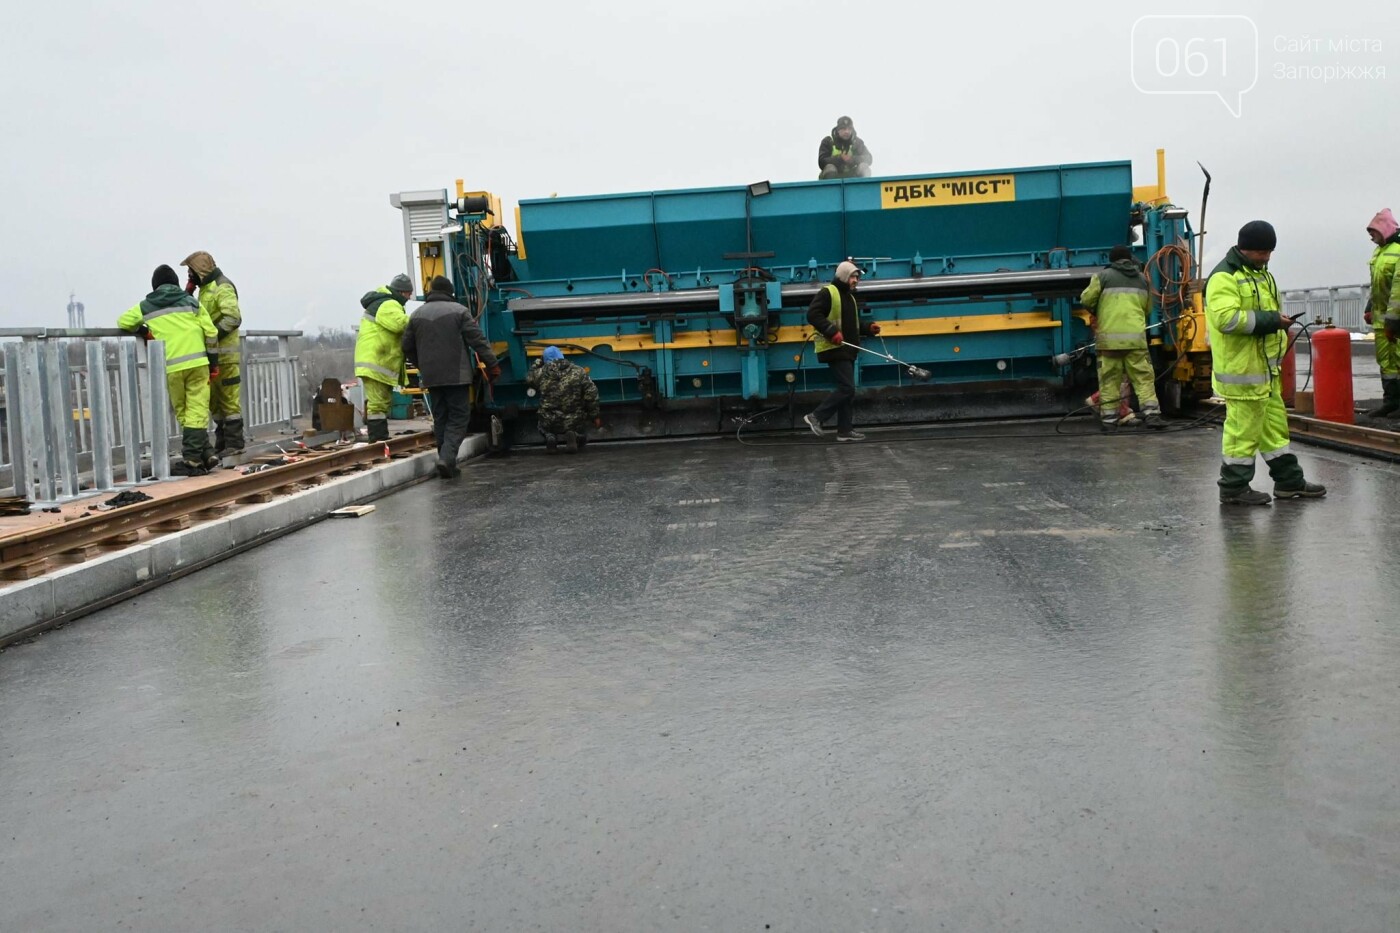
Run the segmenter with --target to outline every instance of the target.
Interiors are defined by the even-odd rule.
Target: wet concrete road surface
[[[1400,592],[1397,467],[1304,448],[1308,476],[1331,487],[1329,499],[1223,513],[1215,500],[1218,433],[1198,431],[1144,439],[1042,437],[911,442],[880,433],[864,444],[743,447],[728,441],[592,448],[579,458],[525,453],[390,496],[364,519],[323,523],[0,654],[1,930],[1162,930],[1370,931],[1400,929]]]

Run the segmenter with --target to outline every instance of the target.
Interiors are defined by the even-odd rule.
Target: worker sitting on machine
[[[550,452],[556,452],[561,439],[570,453],[577,453],[586,443],[589,424],[598,428],[602,425],[597,388],[584,369],[567,361],[558,346],[548,346],[526,375],[526,385],[537,391],[539,396],[538,427]]]
[[[873,157],[862,139],[856,135],[851,117],[841,115],[832,131],[820,142],[818,161],[821,179],[826,179],[870,176]]]
[[[1117,245],[1109,252],[1110,266],[1094,276],[1080,297],[1080,303],[1096,315],[1095,344],[1098,363],[1100,424],[1105,432],[1115,430],[1120,424],[1120,394],[1125,372],[1137,395],[1145,426],[1156,429],[1165,427],[1156,397],[1154,372],[1148,351],[1145,327],[1150,304],[1147,279],[1127,245]]]

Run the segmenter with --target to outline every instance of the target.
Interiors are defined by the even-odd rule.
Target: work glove
[[[138,330],[138,334],[143,341],[148,342],[155,338],[149,327],[143,323]]]
[[[1368,325],[1373,324],[1372,313],[1369,309],[1364,312],[1363,316],[1364,322]]]
[[[189,272],[185,286],[185,292],[192,295],[195,292],[198,285],[198,278],[192,269]]]
[[[216,365],[211,365],[209,372],[209,380],[212,385],[219,377],[220,371]]]
[[[597,417],[593,419],[593,425],[597,428],[601,428],[603,423],[601,417]]]
[[[206,353],[206,355],[211,371],[217,371],[219,364],[219,357],[217,353]]]
[[[869,334],[872,336],[878,336],[881,331],[881,326],[877,323],[871,323],[869,326]]]
[[[832,344],[840,346],[844,342],[842,333],[838,330],[833,333],[829,339]]]
[[[1392,341],[1400,339],[1400,320],[1393,318],[1386,318],[1384,321],[1384,329],[1386,337]]]
[[[498,363],[491,366],[487,369],[487,376],[488,382],[493,383],[498,380],[502,372],[501,366]]]

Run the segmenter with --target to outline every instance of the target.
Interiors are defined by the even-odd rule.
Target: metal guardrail
[[[106,492],[147,479],[168,479],[170,454],[178,452],[180,429],[169,406],[165,377],[163,342],[145,343],[125,331],[104,329],[3,328],[3,397],[0,401],[0,494],[24,496],[37,504],[52,504],[95,492]],[[274,427],[290,433],[302,411],[298,376],[299,358],[291,352],[291,342],[301,331],[248,331],[243,334],[241,395],[247,434]],[[249,355],[248,338],[276,338],[275,355]]]
[[[1304,313],[1310,321],[1332,320],[1336,326],[1358,333],[1369,333],[1373,328],[1364,322],[1363,314],[1370,295],[1370,285],[1346,285],[1320,288],[1285,290],[1282,295],[1285,312],[1290,315]]]
[[[241,399],[246,429],[251,433],[263,428],[280,427],[290,433],[294,428],[294,420],[303,413],[300,385],[300,358],[291,352],[291,339],[302,336],[302,331],[250,330],[243,333],[242,358],[246,363],[242,370]],[[275,355],[249,356],[247,348],[248,339],[276,338],[277,344]]]

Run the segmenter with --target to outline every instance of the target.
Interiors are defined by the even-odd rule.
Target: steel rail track
[[[1290,433],[1294,439],[1326,447],[1394,461],[1400,459],[1400,432],[1390,431],[1364,426],[1335,423],[1301,415],[1289,414]]]
[[[351,447],[264,470],[212,486],[204,487],[107,512],[76,518],[70,521],[0,537],[0,571],[49,558],[199,512],[231,504],[243,498],[298,484],[312,478],[355,467],[383,457],[383,444],[375,444],[364,447]],[[387,443],[391,454],[406,454],[433,447],[435,442],[431,431],[393,437]]]

